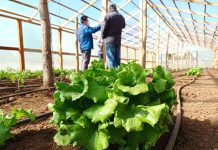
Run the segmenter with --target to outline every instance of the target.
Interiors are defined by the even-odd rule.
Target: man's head
[[[117,8],[115,4],[111,4],[109,7],[109,11],[111,12],[112,11],[117,11]]]
[[[83,15],[81,18],[81,23],[87,25],[88,25],[88,16]]]

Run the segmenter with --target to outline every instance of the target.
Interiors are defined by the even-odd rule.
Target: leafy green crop
[[[199,67],[196,67],[189,69],[186,73],[187,76],[200,76],[203,71],[203,69]]]
[[[31,119],[31,121],[34,121],[35,119],[35,115],[32,114],[32,110],[27,110],[27,111],[23,109],[18,109],[14,108],[13,107],[12,112],[9,116],[9,114],[5,114],[5,113],[1,108],[0,111],[0,146],[3,145],[4,145],[5,141],[13,137],[13,135],[10,131],[13,126],[17,123],[18,119],[19,119],[26,116],[27,117]]]
[[[171,73],[166,71],[160,66],[151,71],[143,69],[141,66],[133,62],[127,64],[123,64],[116,70],[105,70],[104,65],[102,61],[93,61],[89,69],[83,72],[73,73],[70,75],[71,83],[69,84],[61,82],[54,83],[57,90],[54,95],[55,103],[48,105],[49,109],[53,112],[53,116],[51,122],[55,124],[58,131],[53,140],[59,145],[77,145],[84,149],[93,150],[100,150],[107,149],[110,144],[118,144],[120,150],[136,150],[141,149],[146,150],[154,146],[162,134],[168,131],[168,127],[172,122],[170,114],[171,107],[175,102],[176,97],[175,92],[172,87],[175,84]],[[153,77],[151,82],[147,83],[145,77],[152,75]]]

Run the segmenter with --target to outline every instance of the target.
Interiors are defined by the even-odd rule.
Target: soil
[[[3,150],[48,150],[79,150],[79,148],[72,148],[71,146],[61,147],[54,143],[53,136],[55,135],[56,131],[54,126],[50,124],[49,123],[49,119],[48,119],[44,121],[40,121],[33,124],[29,124],[24,126],[16,127],[13,131],[14,135],[15,133],[15,138],[7,142],[5,147],[2,147]]]
[[[9,113],[11,112],[11,108],[15,107],[17,108],[32,109],[34,114],[38,115],[43,113],[48,112],[47,104],[53,102],[53,91],[49,91],[45,90],[47,91],[36,92],[31,94],[27,94],[23,96],[20,96],[14,97],[15,99],[14,101],[7,104],[0,104],[0,109],[2,109],[6,112]]]
[[[206,147],[206,149],[193,146],[194,145],[199,145],[200,143],[198,141],[200,137],[205,138],[209,143],[200,142],[208,146],[213,146],[213,148],[217,148],[218,131],[216,127],[215,127],[210,124],[217,124],[216,119],[206,120],[201,121],[200,118],[205,119],[202,115],[206,116],[206,109],[208,112],[208,117],[214,117],[214,115],[218,110],[218,106],[213,105],[215,101],[212,101],[213,104],[209,105],[209,103],[207,103],[208,99],[206,100],[205,96],[202,96],[202,92],[209,92],[208,96],[212,97],[216,96],[217,101],[216,90],[217,88],[213,82],[209,83],[211,79],[208,73],[204,73],[204,75],[197,80],[196,83],[188,87],[183,90],[183,96],[184,100],[183,105],[183,117],[181,129],[177,143],[176,150],[195,150],[195,148],[201,150],[211,150]],[[5,147],[1,148],[4,150],[42,150],[46,149],[51,150],[79,150],[79,148],[72,148],[71,146],[65,147],[60,147],[55,144],[53,140],[53,136],[55,135],[56,131],[55,127],[49,123],[49,119],[41,121],[31,124],[29,124],[14,128],[12,131],[15,135],[14,139],[8,141]],[[34,113],[39,114],[43,113],[48,111],[47,106],[48,103],[53,101],[52,95],[52,91],[45,91],[32,94],[31,93],[31,97],[21,96],[13,102],[8,104],[0,105],[0,108],[3,108],[6,112],[10,112],[11,107],[22,107],[26,109],[32,108]],[[185,73],[183,72],[177,73],[175,75],[176,83],[174,87],[176,90],[179,85],[190,82],[193,78],[181,76]],[[214,91],[209,91],[204,88],[208,82]],[[218,73],[213,70],[210,70],[213,74]],[[203,102],[198,101],[201,96]],[[209,130],[210,135],[205,136]],[[210,92],[216,92],[211,96]],[[197,89],[193,91],[194,87]],[[191,145],[189,141],[193,142]],[[208,79],[205,82],[204,79]],[[188,94],[186,97],[186,92]],[[195,100],[195,102],[191,101]]]
[[[180,128],[179,135],[177,138],[177,142],[175,146],[175,150],[217,150],[218,148],[218,90],[218,71],[213,69],[209,69],[204,71],[204,73],[197,79],[195,83],[189,86],[185,87],[182,91],[182,120]]]

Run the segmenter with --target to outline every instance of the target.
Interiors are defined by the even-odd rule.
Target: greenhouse
[[[46,149],[53,150],[146,150],[218,150],[218,29],[218,0],[213,0],[0,0],[0,141],[0,150],[42,150]]]

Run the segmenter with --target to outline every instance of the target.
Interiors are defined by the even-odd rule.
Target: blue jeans
[[[108,68],[112,68],[116,69],[120,64],[120,60],[121,52],[120,45],[106,44],[105,45],[106,50],[106,54],[107,60]]]

